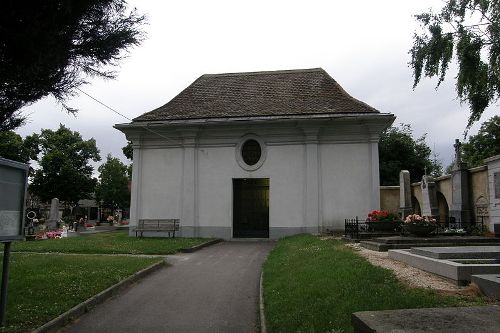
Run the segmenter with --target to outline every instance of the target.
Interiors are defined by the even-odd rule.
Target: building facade
[[[381,132],[396,119],[392,114],[384,114],[350,96],[322,69],[285,71],[204,75],[164,106],[135,118],[130,124],[121,124],[114,126],[125,133],[134,147],[130,225],[132,231],[139,219],[179,219],[181,236],[220,237],[226,239],[242,237],[275,238],[298,233],[317,233],[325,229],[342,230],[344,218],[364,214],[380,206],[378,143]]]

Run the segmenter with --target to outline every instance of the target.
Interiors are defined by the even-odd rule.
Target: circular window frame
[[[235,156],[237,162],[241,168],[247,171],[254,171],[258,169],[262,166],[266,159],[267,155],[267,148],[263,140],[258,136],[254,134],[248,134],[242,137],[241,137],[236,147],[235,152]],[[259,160],[253,165],[248,165],[244,160],[242,154],[242,149],[244,144],[250,140],[254,140],[260,145],[261,151],[261,155]]]

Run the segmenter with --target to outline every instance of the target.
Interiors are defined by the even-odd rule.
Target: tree
[[[128,141],[126,146],[122,147],[122,151],[126,158],[132,161],[133,159],[133,151],[132,142],[130,141]]]
[[[9,159],[24,163],[27,163],[31,160],[37,160],[37,156],[40,151],[38,146],[39,144],[39,140],[38,135],[35,134],[27,137],[23,140],[21,136],[12,131],[4,131],[0,133],[0,157]]]
[[[40,168],[35,171],[30,186],[30,190],[42,200],[47,201],[55,197],[64,202],[73,205],[77,203],[80,199],[91,198],[93,192],[96,184],[96,179],[92,178],[93,168],[89,163],[92,161],[96,162],[100,160],[99,152],[94,139],[83,140],[80,134],[72,131],[61,124],[58,130],[54,131],[44,128],[39,136],[42,157],[39,161]]]
[[[437,87],[443,82],[450,63],[455,58],[458,64],[458,73],[456,77],[456,90],[461,103],[467,103],[470,108],[470,114],[467,126],[468,130],[474,122],[479,120],[484,110],[493,102],[497,101],[500,96],[500,2],[496,0],[447,0],[439,14],[431,12],[419,14],[415,16],[424,30],[422,34],[415,34],[413,46],[410,51],[414,80],[414,89],[420,81],[422,74],[426,77],[438,77]]]
[[[419,181],[425,173],[435,176],[441,175],[441,166],[435,157],[431,161],[431,150],[427,145],[425,141],[426,134],[415,140],[412,136],[412,130],[410,125],[406,124],[401,124],[400,128],[396,127],[391,127],[384,131],[379,142],[379,155],[380,185],[399,185],[399,174],[401,170],[409,170],[412,182]]]
[[[15,129],[24,123],[25,117],[20,114],[19,109],[51,94],[67,111],[75,114],[76,110],[66,105],[67,98],[76,94],[76,89],[91,77],[114,78],[116,73],[109,70],[111,66],[116,66],[130,47],[138,45],[143,38],[143,34],[140,28],[145,22],[145,17],[138,15],[135,9],[128,13],[126,0],[88,0],[70,1],[64,0],[42,1],[33,1],[28,4],[22,1],[8,0],[2,2],[0,16],[0,131]]]
[[[133,161],[133,151],[132,142],[130,141],[128,141],[126,146],[122,147],[123,154],[124,154],[126,158],[132,161]],[[131,163],[127,168],[127,174],[130,181],[132,178],[133,163]]]
[[[494,116],[482,124],[477,134],[477,135],[470,136],[468,142],[462,145],[462,160],[467,163],[469,167],[473,167],[483,165],[485,158],[500,154],[500,116]]]
[[[129,180],[128,178],[127,171],[128,167],[117,158],[112,157],[111,154],[108,154],[106,162],[99,167],[98,170],[100,172],[99,181],[96,187],[95,195],[97,201],[103,201],[104,206],[110,207],[114,209],[128,207],[130,203],[130,193],[128,187]]]

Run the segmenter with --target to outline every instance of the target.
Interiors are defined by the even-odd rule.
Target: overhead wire
[[[91,99],[100,104],[111,111],[132,122],[133,122],[133,120],[116,110],[109,106],[103,102],[84,91],[78,87],[76,87],[76,91],[77,90]],[[137,123],[137,125],[152,133],[157,135],[169,141],[177,143],[179,142],[175,140],[153,130],[145,125],[143,125],[139,123]]]

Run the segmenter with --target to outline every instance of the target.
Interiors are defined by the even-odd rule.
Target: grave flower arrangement
[[[368,214],[368,217],[367,221],[370,222],[391,221],[400,221],[399,217],[397,214],[391,213],[385,210],[379,210],[381,211],[374,210]]]
[[[368,214],[368,217],[366,221],[366,225],[368,226],[368,231],[391,232],[395,231],[399,228],[402,223],[398,215],[384,210],[374,210]]]
[[[417,214],[408,215],[404,221],[404,229],[414,236],[421,237],[425,237],[430,235],[438,226],[436,220],[430,216],[421,216]]]
[[[421,216],[417,214],[409,214],[403,222],[407,225],[411,224],[414,225],[436,226],[437,224],[435,219],[430,216]]]

